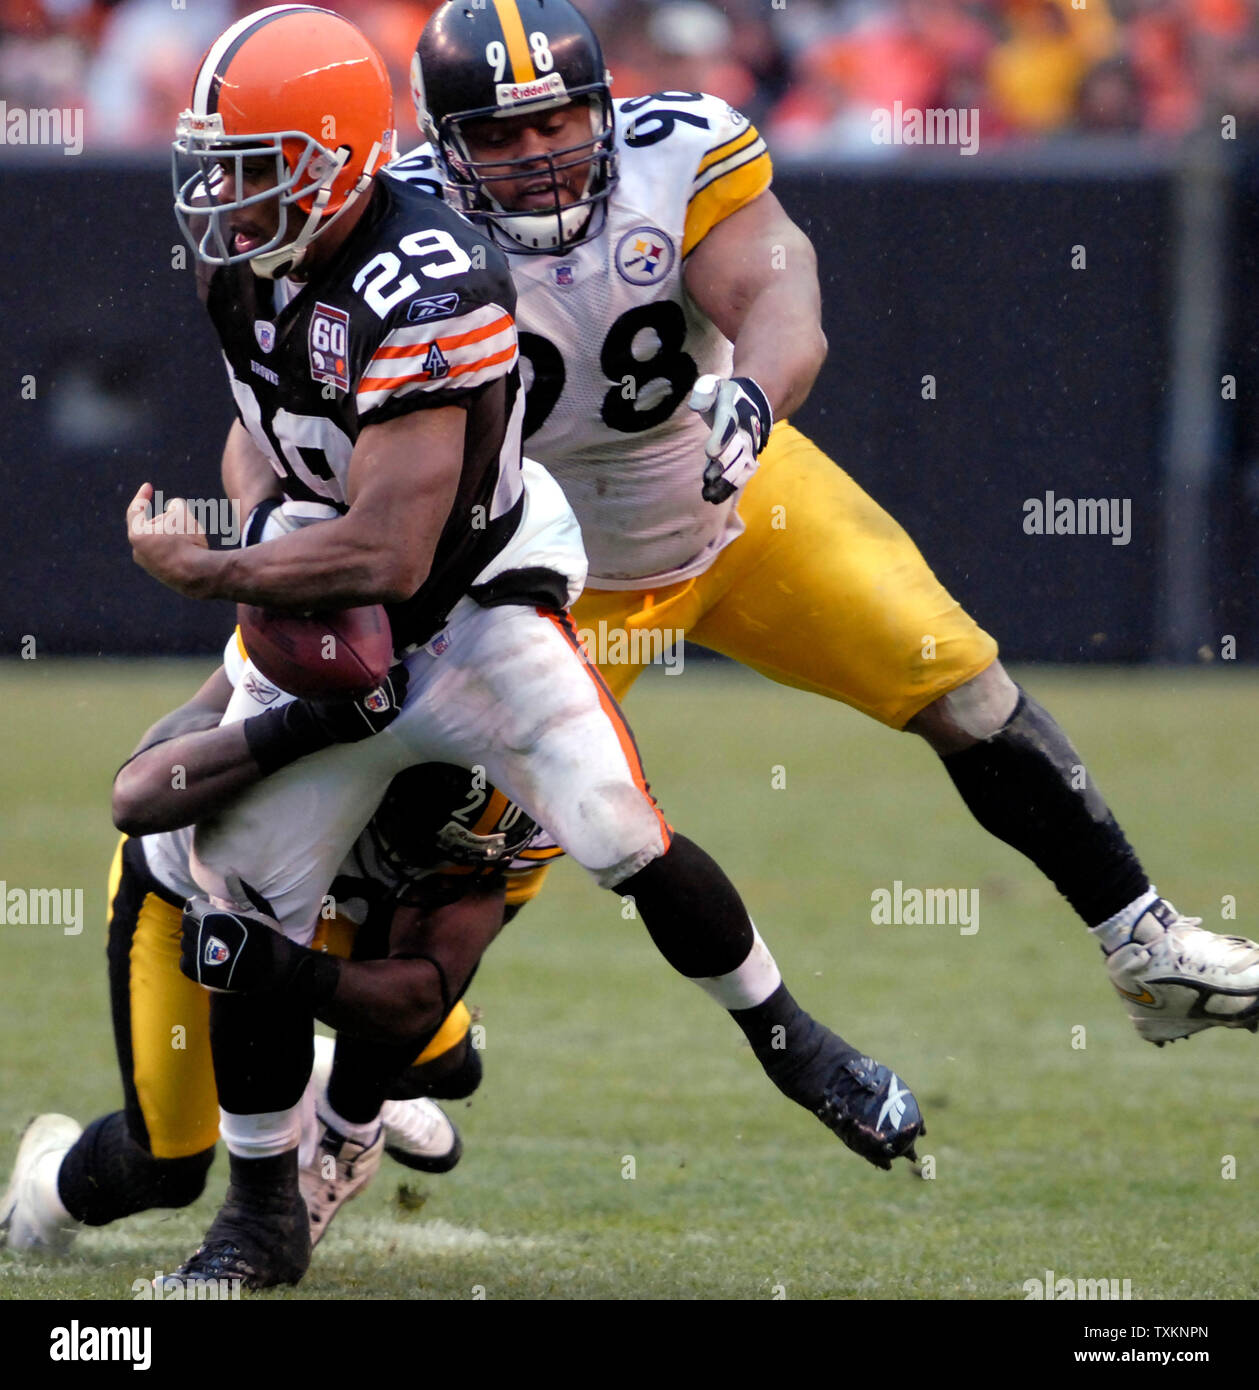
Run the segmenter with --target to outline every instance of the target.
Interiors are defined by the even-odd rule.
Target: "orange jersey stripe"
[[[379,360],[426,354],[434,340],[443,352],[494,336],[512,326],[513,321],[510,315],[505,314],[491,324],[460,334],[442,337],[415,344],[378,348],[368,365]]]
[[[371,394],[378,391],[387,391],[410,382],[421,382],[429,379],[429,373],[420,371],[393,378],[382,379],[372,378],[364,378],[360,385],[356,394],[361,395]],[[477,360],[476,362],[452,368],[441,380],[446,380],[461,374],[479,370],[511,359],[517,353],[514,345],[509,348]]]
[[[537,612],[552,621],[581,659],[583,665],[596,687],[601,705],[616,733],[635,784],[644,795],[659,823],[666,852],[671,843],[673,832],[650,791],[633,734],[625,720],[614,697],[597,669],[589,660],[573,626],[571,616],[566,612],[562,617],[540,607]]]

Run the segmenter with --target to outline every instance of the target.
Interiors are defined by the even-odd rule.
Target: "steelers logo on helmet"
[[[659,283],[667,277],[673,265],[676,252],[672,239],[657,226],[643,225],[632,229],[619,239],[615,253],[615,265],[622,278],[632,285],[649,285]]]
[[[608,75],[598,40],[582,14],[567,0],[493,0],[474,6],[449,0],[433,14],[420,37],[412,64],[411,87],[419,127],[439,155],[450,191],[466,215],[482,224],[492,239],[507,253],[563,253],[599,234],[606,214],[606,201],[617,181],[614,116]],[[493,156],[493,142],[473,157],[470,131],[482,134],[491,122],[502,120],[504,137],[525,119],[576,105],[588,112],[588,135],[578,121],[562,147]]]
[[[370,188],[374,174],[391,157],[393,145],[392,94],[384,61],[357,27],[336,13],[310,5],[286,4],[257,11],[235,22],[214,41],[196,72],[190,105],[179,117],[171,154],[176,219],[198,258],[214,267],[247,262],[257,274],[268,278],[287,275],[299,266],[310,243],[338,220]]]

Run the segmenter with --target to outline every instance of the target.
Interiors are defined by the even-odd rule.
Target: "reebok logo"
[[[899,1129],[905,1114],[906,1106],[903,1098],[907,1093],[907,1089],[900,1084],[897,1076],[893,1073],[890,1078],[888,1096],[880,1110],[876,1123],[876,1130],[881,1129],[890,1113],[893,1128]]]

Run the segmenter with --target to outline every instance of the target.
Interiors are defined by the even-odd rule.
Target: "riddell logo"
[[[496,102],[499,107],[513,106],[521,103],[535,101],[541,98],[562,96],[566,95],[566,87],[562,76],[555,71],[545,77],[528,83],[496,84]]]

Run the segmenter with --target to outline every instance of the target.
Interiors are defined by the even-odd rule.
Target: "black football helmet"
[[[534,835],[536,824],[501,793],[468,770],[449,764],[425,763],[408,769],[394,777],[368,829],[377,855],[403,881],[426,871],[451,865],[491,873],[507,866]]]
[[[610,79],[597,37],[582,14],[567,0],[449,0],[433,14],[420,37],[411,66],[411,87],[419,128],[433,146],[445,170],[448,188],[455,194],[465,214],[484,225],[491,238],[507,252],[561,254],[598,234],[606,214],[606,201],[617,181]],[[540,157],[476,162],[471,157],[462,131],[467,122],[544,111],[576,101],[585,101],[590,109],[591,139]],[[550,173],[555,206],[516,211],[503,207],[495,196],[495,184],[518,178],[523,171]],[[590,167],[583,195],[569,207],[561,205],[556,173],[589,162]]]

